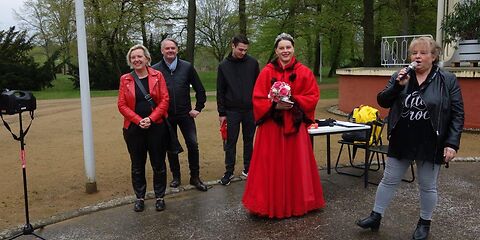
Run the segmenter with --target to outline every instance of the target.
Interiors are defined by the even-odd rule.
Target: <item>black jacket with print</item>
[[[434,162],[438,164],[443,163],[443,151],[444,147],[450,147],[456,150],[459,150],[461,135],[464,123],[464,111],[462,95],[456,76],[449,72],[445,71],[434,65],[433,72],[427,80],[426,84],[422,85],[420,92],[421,97],[424,101],[431,117],[430,120],[436,139],[431,140],[436,142],[435,157]],[[402,103],[405,99],[408,86],[401,86],[396,80],[398,73],[394,73],[386,86],[377,96],[377,101],[380,106],[386,108],[390,108],[388,120],[388,136],[390,137],[400,118],[403,106]]]

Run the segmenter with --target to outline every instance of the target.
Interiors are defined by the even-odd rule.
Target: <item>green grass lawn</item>
[[[338,89],[326,89],[322,90],[321,88],[320,93],[320,99],[334,99],[338,98]]]
[[[200,78],[203,84],[206,91],[216,91],[216,84],[217,72],[215,71],[206,71],[204,72],[198,72]]]
[[[80,98],[80,89],[73,89],[73,84],[68,75],[57,74],[57,78],[52,82],[53,87],[45,89],[41,91],[34,91],[33,94],[38,100],[49,99],[79,98]],[[207,71],[203,72],[198,72],[200,78],[207,92],[216,91],[216,71]],[[322,81],[319,85],[321,90],[321,99],[330,99],[338,97],[338,89],[322,89],[321,85],[326,84],[337,83],[337,76],[331,78],[323,77]],[[119,90],[90,90],[90,96],[94,97],[117,96]],[[215,97],[209,97],[208,101],[215,100]]]
[[[52,82],[53,87],[45,89],[41,91],[34,91],[33,93],[37,100],[52,99],[76,98],[80,98],[80,90],[73,87],[73,82],[70,80],[68,75],[57,74],[57,78],[54,80]],[[103,91],[95,90],[90,90],[90,97],[117,96],[118,90],[101,90]]]

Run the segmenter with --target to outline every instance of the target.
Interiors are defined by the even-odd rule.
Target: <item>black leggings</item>
[[[148,152],[150,158],[150,162],[153,170],[153,186],[156,199],[157,198],[161,198],[165,195],[166,185],[166,167],[165,163],[166,149],[166,129],[165,124],[159,124],[152,123],[149,129],[141,129],[138,125],[131,123],[128,129],[123,129],[123,134],[131,160],[131,172],[133,188],[137,199],[145,199],[146,187],[145,166]]]

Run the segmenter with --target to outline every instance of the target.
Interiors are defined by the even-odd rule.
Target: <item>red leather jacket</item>
[[[152,112],[149,117],[154,123],[160,123],[163,121],[163,117],[167,117],[167,113],[169,104],[169,96],[165,80],[162,73],[150,67],[147,67],[148,73],[148,78],[149,92],[157,106]],[[128,73],[121,76],[118,97],[118,108],[120,112],[124,117],[124,121],[123,128],[128,128],[131,122],[138,125],[142,119],[135,111],[135,81],[133,77],[130,73]]]

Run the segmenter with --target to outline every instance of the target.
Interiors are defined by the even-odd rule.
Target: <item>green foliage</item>
[[[293,30],[293,24],[295,21],[294,13],[290,14],[289,7],[296,3],[291,0],[268,0],[266,1],[261,1],[255,6],[251,5],[249,6],[252,10],[251,14],[255,15],[257,21],[252,24],[251,34],[250,35],[251,45],[249,50],[252,55],[258,59],[261,65],[265,64],[274,57],[274,40],[277,35],[283,32],[287,32],[296,38],[295,33]]]
[[[80,90],[73,90],[69,91],[54,91],[56,92],[48,91],[34,91],[33,93],[37,100],[58,99],[80,98]],[[93,97],[113,97],[118,95],[118,91],[116,90],[91,90],[90,92],[90,96]]]
[[[93,89],[102,90],[117,89],[120,76],[130,70],[127,65],[125,56],[132,44],[133,39],[128,37],[128,31],[136,22],[133,17],[136,14],[140,14],[138,7],[139,3],[131,3],[128,1],[119,1],[93,0],[87,6],[86,17],[95,23],[90,25],[87,29],[88,32],[92,33],[91,42],[88,49],[88,58],[90,87]],[[74,84],[78,87],[78,78]]]
[[[410,30],[409,33],[414,34],[429,34],[435,37],[436,33],[436,24],[437,18],[436,11],[432,11],[432,9],[437,9],[437,4],[438,4],[437,0],[425,0],[421,1],[413,1],[415,5],[413,6],[415,17],[409,22],[409,26]]]
[[[338,98],[338,89],[321,89],[320,87],[320,99],[334,99]]]
[[[128,51],[129,47],[125,45],[123,49],[118,49],[116,55],[109,55],[105,56],[105,54],[101,52],[90,52],[91,57],[89,57],[89,75],[93,77],[90,78],[91,89],[101,90],[118,89],[119,84],[119,80],[122,73],[126,73],[131,71],[126,62],[126,57],[125,56]],[[117,66],[114,62],[108,61],[103,61],[100,59],[111,58],[113,57],[116,58]]]
[[[70,79],[71,76],[63,74],[56,74],[56,78],[52,81],[52,87],[41,91],[44,92],[64,92],[73,91],[74,89],[74,87],[71,82]]]
[[[442,22],[442,28],[445,33],[445,42],[450,43],[459,39],[462,40],[480,40],[480,0],[467,0],[465,1],[461,1],[456,4],[455,5],[452,13],[446,15]]]
[[[363,62],[363,1],[351,0],[246,0],[247,34],[251,42],[249,50],[249,54],[258,59],[262,68],[274,56],[273,41],[280,32],[287,32],[295,36],[295,54],[298,60],[312,69],[319,65],[319,35],[322,35],[322,65],[330,67],[327,75],[334,76],[336,68],[362,66]],[[152,64],[161,60],[160,49],[160,41],[166,37],[172,37],[180,42],[180,58],[184,58],[183,53],[186,34],[186,1],[160,0],[128,1],[90,0],[85,2],[85,15],[87,26],[90,85],[92,89],[117,89],[120,75],[130,71],[125,61],[125,56],[128,50],[133,44],[142,43],[146,45],[152,55]],[[32,4],[24,6],[29,10],[22,14],[24,23],[31,23],[37,38],[36,45],[45,52],[39,54],[37,50],[28,53],[39,63],[46,62],[55,50],[61,50],[60,60],[50,67],[65,63],[70,67],[62,69],[75,78],[74,84],[78,87],[75,44],[73,4],[73,0],[29,0]],[[199,72],[217,71],[218,62],[231,50],[228,43],[238,25],[237,1],[215,0],[197,1],[195,65]],[[393,0],[368,0],[373,3],[374,19],[375,58],[380,59],[380,40],[381,36],[412,34],[435,34],[436,8],[436,0],[417,0],[413,1]],[[472,10],[471,15],[478,16],[480,11]],[[36,10],[40,10],[39,15],[34,14]],[[41,27],[40,23],[49,23]]]
[[[436,26],[436,11],[432,10],[437,8],[437,0],[406,1],[402,1],[380,0],[375,6],[376,9],[375,14],[375,20],[376,38],[379,39],[384,36],[430,34],[435,36]],[[407,6],[403,4],[411,4]]]
[[[334,84],[338,83],[338,80],[336,75],[332,77],[327,77],[325,73],[322,77],[321,81],[320,83],[320,79],[321,78],[317,77],[317,83],[321,84],[319,85],[326,84]],[[328,74],[328,71],[327,72]]]
[[[204,87],[207,92],[212,91],[216,91],[216,84],[217,72],[215,71],[205,71],[201,72],[198,72],[200,78]]]
[[[219,62],[213,55],[207,47],[197,45],[195,51],[195,67],[197,71],[197,72],[212,71],[217,71],[217,69]]]
[[[236,10],[232,1],[226,0],[199,0],[197,9],[198,13],[196,19],[196,27],[198,34],[197,38],[203,45],[208,46],[212,53],[218,61],[222,60],[230,50],[230,42],[233,35],[235,35],[235,31],[238,24],[238,16],[235,14]]]
[[[50,86],[50,82],[55,78],[54,74],[55,70],[54,61],[58,54],[55,54],[44,63],[43,66],[39,66],[28,53],[33,48],[32,39],[28,37],[26,31],[15,31],[15,27],[11,27],[8,31],[0,31],[0,89],[8,88],[9,89],[34,90],[39,90],[44,88]]]
[[[361,16],[361,2],[352,0],[337,1],[333,0],[324,1],[312,0],[301,1],[289,0],[266,0],[259,3],[257,7],[249,6],[254,9],[252,15],[256,15],[259,20],[252,24],[253,26],[252,30],[255,37],[254,42],[251,47],[251,53],[258,58],[260,63],[264,64],[269,60],[274,57],[273,43],[276,36],[282,32],[287,32],[293,35],[295,39],[295,54],[298,60],[312,69],[319,64],[319,60],[318,36],[322,35],[322,62],[324,66],[328,65],[333,66],[331,72],[334,72],[337,67],[358,64],[358,59],[361,59],[361,42],[360,29],[359,25]]]
[[[62,74],[57,74],[56,79],[52,81],[52,87],[41,91],[34,91],[33,93],[35,97],[39,100],[52,99],[79,98],[80,96],[80,90],[73,87],[71,80],[71,76]],[[103,91],[97,90],[91,90],[89,96],[94,97],[117,96],[119,90],[107,90]]]

